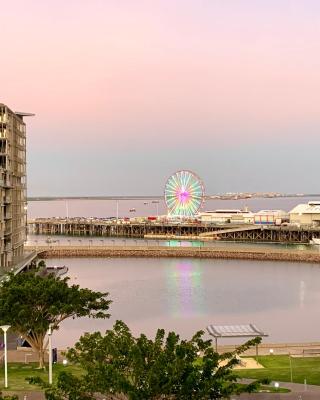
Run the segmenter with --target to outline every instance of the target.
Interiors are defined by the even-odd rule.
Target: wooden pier
[[[150,238],[166,238],[175,237],[210,240],[239,241],[255,242],[292,243],[308,244],[312,238],[320,238],[320,228],[312,227],[280,226],[234,225],[220,225],[193,223],[157,223],[159,222],[133,223],[126,222],[118,223],[112,221],[100,219],[93,219],[77,218],[67,219],[51,218],[49,219],[42,219],[30,220],[28,223],[28,229],[30,234],[48,235],[57,235],[99,237]]]
[[[126,222],[118,223],[101,219],[77,219],[79,218],[65,219],[51,218],[49,219],[38,219],[28,221],[28,230],[30,234],[52,235],[88,236],[142,238],[146,235],[198,236],[202,233],[212,232],[217,228],[210,225],[193,224],[161,223],[148,222],[144,223],[132,223]]]

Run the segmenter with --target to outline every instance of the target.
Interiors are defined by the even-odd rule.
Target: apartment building
[[[0,203],[1,207],[0,214],[0,267],[6,269],[10,268],[23,258],[24,244],[26,237],[26,126],[22,117],[33,115],[32,114],[13,112],[5,105],[0,103]]]

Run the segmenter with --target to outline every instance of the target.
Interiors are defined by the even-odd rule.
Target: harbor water
[[[83,332],[103,331],[111,328],[115,320],[120,319],[126,322],[135,334],[143,332],[150,336],[155,334],[157,328],[177,331],[182,337],[189,338],[196,331],[205,329],[208,324],[242,324],[253,323],[270,335],[263,341],[276,342],[299,342],[319,340],[320,321],[318,317],[320,302],[320,265],[316,264],[279,262],[195,259],[171,259],[107,258],[82,259],[68,258],[46,260],[48,266],[67,266],[71,282],[96,290],[109,292],[113,302],[110,309],[111,318],[106,320],[90,320],[86,318],[65,321],[53,337],[53,344],[60,348],[71,347]],[[114,201],[97,201],[90,203],[79,200],[68,204],[69,216],[96,216],[101,217],[112,216],[110,209],[114,206]],[[29,217],[63,216],[65,202],[29,202]],[[264,208],[281,208],[289,211],[300,199],[267,199],[268,203],[256,204],[256,210]],[[224,206],[214,204],[212,208],[231,208],[223,201]],[[154,207],[156,203],[146,204],[141,203],[141,207]],[[39,240],[39,244],[44,238],[29,237],[30,241]],[[124,206],[123,210],[135,206],[131,203]],[[77,240],[60,237],[59,241]],[[241,204],[237,203],[232,208],[241,208]],[[283,201],[282,206],[272,201]],[[122,200],[118,209],[120,216]],[[162,212],[159,202],[159,213]],[[136,204],[137,214],[139,209]]]
[[[159,327],[178,332],[184,337],[190,337],[195,331],[204,329],[209,324],[239,324],[254,323],[270,335],[266,340],[273,342],[298,342],[319,340],[320,321],[318,317],[320,301],[320,265],[280,262],[276,263],[253,261],[184,259],[139,259],[135,258],[113,259],[69,259],[46,259],[48,266],[59,265],[68,265],[71,282],[96,290],[109,292],[113,303],[110,310],[112,317],[108,320],[89,320],[85,318],[65,321],[59,331],[54,336],[55,345],[61,348],[71,346],[83,332],[109,329],[117,318],[126,322],[135,334],[142,332],[152,336]]]
[[[164,200],[160,198],[158,200],[142,199],[129,199],[119,198],[111,200],[64,200],[42,201],[28,201],[28,217],[32,219],[40,217],[95,217],[102,218],[119,216],[120,217],[151,216],[162,215],[167,213]],[[214,199],[205,201],[203,210],[228,209],[242,209],[246,207],[252,211],[258,211],[264,209],[280,209],[288,212],[298,204],[316,200],[319,198],[296,197],[282,198],[253,198],[238,200],[222,200]]]

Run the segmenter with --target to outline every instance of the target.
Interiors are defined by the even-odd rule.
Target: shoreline
[[[226,259],[249,260],[268,261],[301,262],[320,264],[320,253],[302,251],[274,250],[269,248],[263,249],[232,249],[224,247],[207,248],[203,247],[166,247],[144,246],[70,246],[53,246],[49,248],[46,246],[26,246],[26,250],[31,251],[36,251],[41,258],[131,258],[190,258],[213,259]]]
[[[299,342],[263,342],[258,345],[259,355],[270,355],[270,349],[273,349],[273,355],[287,355],[304,357],[304,350],[320,350],[320,341],[309,341],[303,342]],[[16,349],[9,349],[8,351],[9,359],[13,362],[25,362],[25,353],[31,353],[28,358],[28,362],[35,362],[37,359],[37,353],[33,352],[30,348],[19,347]],[[239,343],[218,343],[218,353],[232,352],[244,342],[245,338],[239,340]],[[245,356],[256,356],[256,347],[251,347],[242,354]],[[62,360],[64,358],[61,353],[66,351],[66,348],[58,348],[58,357]],[[212,342],[212,346],[214,346],[214,339]],[[315,354],[319,356],[320,352]],[[211,341],[212,337],[210,337]]]

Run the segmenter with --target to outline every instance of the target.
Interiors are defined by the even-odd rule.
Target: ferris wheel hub
[[[165,187],[165,200],[168,211],[168,215],[180,217],[192,217],[198,213],[204,202],[204,186],[200,178],[193,172],[186,170],[181,170],[170,176],[167,181]]]

